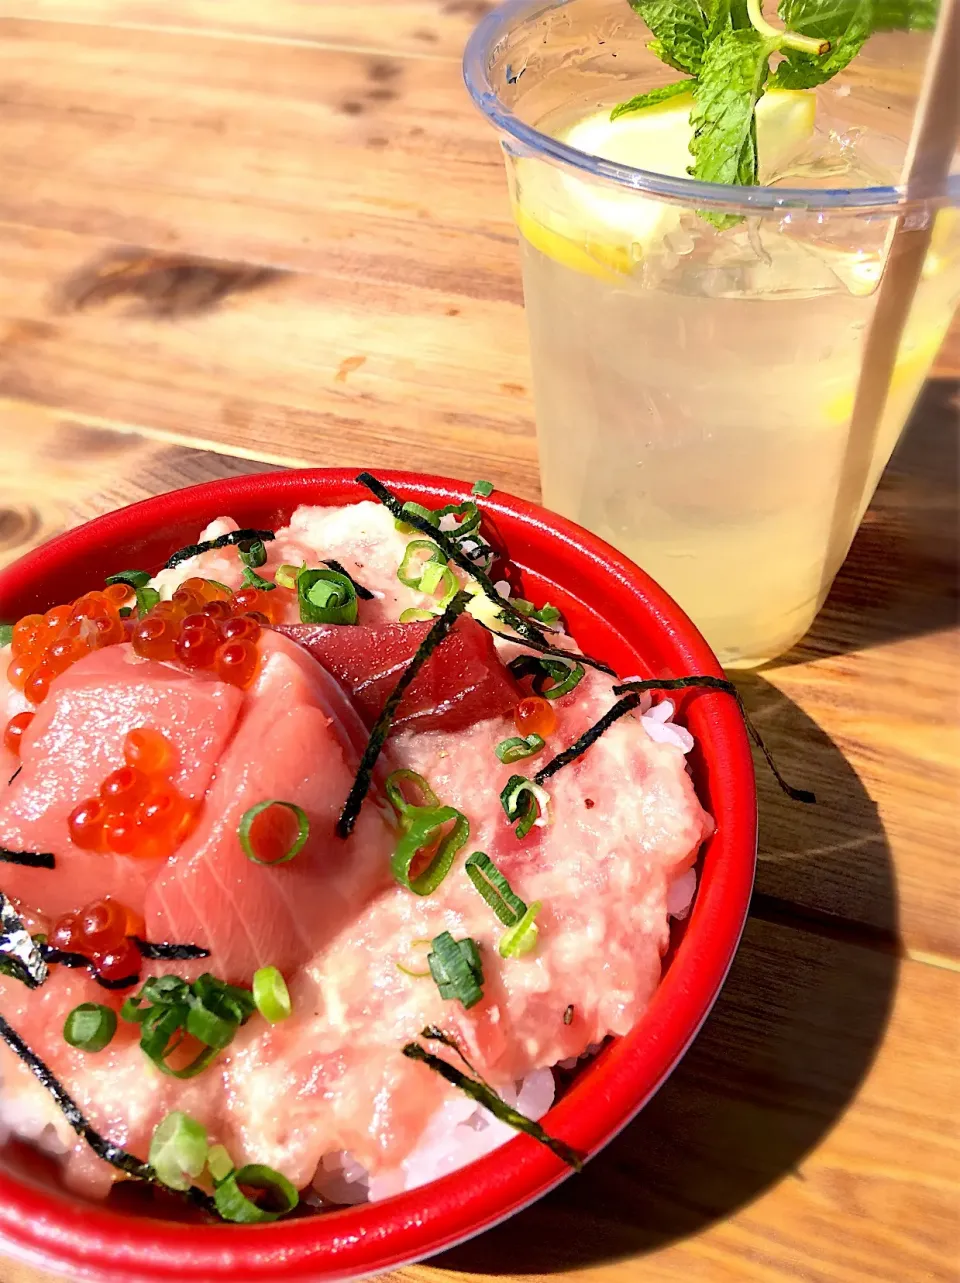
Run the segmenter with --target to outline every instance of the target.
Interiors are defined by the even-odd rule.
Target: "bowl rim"
[[[29,1263],[70,1271],[77,1279],[204,1283],[214,1276],[252,1280],[347,1280],[398,1267],[461,1243],[524,1208],[571,1173],[559,1159],[528,1137],[518,1135],[493,1153],[452,1174],[382,1202],[263,1226],[196,1226],[119,1213],[30,1183],[0,1168],[0,1251]],[[707,691],[698,694],[698,710],[718,759],[708,770],[724,817],[707,845],[714,853],[681,944],[638,1025],[597,1057],[550,1111],[549,1128],[592,1156],[627,1125],[665,1081],[710,1012],[734,957],[747,916],[755,872],[757,811],[752,756],[743,723],[730,697]],[[292,470],[223,478],[152,497],[95,518],[36,548],[0,572],[0,600],[34,593],[52,566],[78,564],[144,529],[185,521],[207,521],[240,505],[267,502],[288,513],[308,499],[326,505],[369,498],[350,468]],[[482,501],[486,510],[507,523],[518,522],[542,542],[558,539],[584,561],[584,570],[612,577],[665,633],[683,671],[723,676],[722,669],[698,631],[667,593],[615,548],[566,519],[499,489]],[[457,502],[470,497],[469,483],[427,474],[378,469],[375,475],[404,498],[426,503]]]

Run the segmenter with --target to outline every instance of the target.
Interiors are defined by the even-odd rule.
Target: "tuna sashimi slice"
[[[161,731],[175,746],[177,765],[171,779],[184,795],[201,799],[236,722],[243,698],[238,689],[209,677],[136,657],[127,643],[89,654],[55,680],[20,745],[22,770],[10,784],[0,788],[0,845],[12,850],[50,851],[57,858],[55,870],[32,869],[10,864],[0,865],[0,888],[25,905],[53,917],[79,908],[107,892],[137,912],[142,909],[147,886],[157,871],[157,861],[80,850],[69,840],[68,816],[81,801],[95,795],[106,775],[123,765],[123,740],[129,730],[145,726]]]
[[[419,730],[459,730],[476,722],[501,715],[512,709],[522,694],[498,656],[492,636],[471,618],[463,615],[445,641],[428,660],[401,703],[393,729],[405,726]],[[276,630],[302,645],[347,688],[368,727],[374,723],[387,698],[433,624],[426,622],[372,626],[282,625]]]
[[[147,897],[146,916],[148,938],[188,941],[211,949],[210,968],[221,978],[248,985],[256,968],[272,964],[289,976],[363,908],[372,896],[389,882],[389,857],[396,839],[392,820],[371,800],[364,809],[352,837],[346,842],[335,836],[334,825],[352,784],[365,735],[358,716],[334,678],[287,638],[267,633],[261,640],[262,670],[250,691],[236,735],[223,756],[200,825],[154,882]],[[269,798],[295,803],[305,810],[311,826],[306,847],[290,862],[271,867],[248,860],[237,836],[241,818],[250,807]]]

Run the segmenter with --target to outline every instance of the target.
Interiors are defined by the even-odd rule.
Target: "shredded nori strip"
[[[612,707],[591,727],[586,731],[569,747],[558,754],[533,777],[535,783],[541,785],[564,767],[583,755],[591,745],[597,741],[616,721],[637,708],[640,704],[639,695],[629,694]]]
[[[151,1166],[104,1137],[87,1121],[79,1107],[42,1059],[29,1047],[0,1014],[0,1036],[51,1096],[76,1134],[85,1141],[99,1158],[129,1176],[155,1185],[170,1192],[158,1179],[154,1170]],[[192,1186],[183,1193],[189,1201],[199,1208],[216,1215],[216,1209],[213,1199],[198,1187]]]
[[[356,581],[336,559],[327,559],[322,563],[348,580],[352,585],[357,597],[362,600],[374,600],[375,594],[365,587]]]
[[[574,1005],[570,1004],[565,1008],[563,1015],[563,1023],[565,1026],[569,1026],[573,1020],[575,1012]]]
[[[534,640],[528,637],[523,638],[500,632],[482,621],[478,621],[492,635],[506,641],[532,649],[543,655],[581,663],[613,677],[617,676],[615,670],[604,662],[579,652],[554,647],[541,638]]]
[[[500,607],[506,622],[515,629],[526,644],[544,654],[556,654],[564,658],[579,661],[615,677],[615,671],[603,662],[583,654],[554,650],[549,644],[540,629],[511,607],[509,601],[502,597],[490,579],[448,536],[416,513],[406,510],[403,504],[380,482],[369,473],[363,472],[355,479],[367,487],[384,506],[399,520],[406,522],[427,536],[442,549],[448,560],[452,560],[479,584],[488,598]],[[492,629],[488,629],[493,634],[515,642],[520,638],[497,633]]]
[[[467,593],[459,592],[430,629],[388,698],[374,726],[360,762],[354,782],[336,825],[337,836],[346,839],[352,831],[369,787],[373,769],[390,731],[393,719],[406,691],[418,674],[424,663],[449,634],[456,620],[471,600]]]
[[[13,783],[23,769],[23,765],[21,763],[13,774],[8,781],[8,785]]]
[[[724,692],[732,696],[735,700],[749,734],[764,757],[768,766],[782,791],[794,801],[810,804],[816,803],[815,794],[811,791],[797,788],[791,785],[784,779],[758,731],[748,715],[739,691],[735,685],[728,680],[706,675],[699,675],[673,679],[649,679],[642,681],[632,681],[616,686],[613,693],[619,695],[629,691],[635,693],[652,690],[681,690],[687,688],[702,688]]]
[[[422,1031],[421,1037],[434,1039],[454,1050],[475,1076],[471,1077],[446,1060],[429,1052],[417,1042],[405,1044],[402,1050],[403,1056],[424,1064],[485,1108],[499,1120],[534,1139],[545,1146],[565,1163],[578,1172],[582,1169],[584,1157],[564,1142],[550,1135],[541,1125],[510,1106],[486,1083],[460,1050],[455,1041],[432,1026]]]
[[[170,960],[183,961],[209,958],[210,950],[196,945],[159,942],[155,943],[146,941],[134,935],[129,938],[144,958],[151,960]]]
[[[39,988],[47,980],[48,970],[39,945],[31,936],[7,897],[0,890],[0,971],[13,976],[31,989]]]
[[[116,991],[132,987],[139,982],[139,974],[112,980],[106,979],[98,973],[91,959],[81,954],[70,951],[64,951],[43,942],[39,947],[40,953],[45,963],[62,965],[70,969],[87,968],[97,984],[107,990]]]
[[[241,529],[198,544],[186,546],[173,553],[164,564],[164,569],[173,569],[183,561],[206,552],[248,541],[268,542],[275,539],[275,533],[269,530]]]
[[[368,488],[375,496],[395,517],[423,533],[441,548],[448,560],[452,560],[480,585],[487,597],[500,607],[504,618],[530,645],[539,650],[549,646],[539,628],[510,606],[509,602],[500,595],[489,576],[473,562],[447,534],[416,513],[409,511],[391,491],[369,473],[363,471],[355,479]],[[604,664],[585,655],[569,655],[563,651],[564,657],[570,657],[615,676],[614,671]]]
[[[32,868],[55,869],[55,857],[50,853],[26,852],[16,852],[0,846],[0,862],[8,863]]]

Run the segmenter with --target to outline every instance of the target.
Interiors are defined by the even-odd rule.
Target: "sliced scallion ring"
[[[256,970],[253,977],[253,998],[259,1013],[271,1024],[276,1024],[288,1018],[292,1013],[292,1006],[288,988],[281,973],[276,967],[268,966]]]
[[[500,795],[501,804],[509,821],[514,824],[516,836],[521,839],[527,835],[539,818],[546,819],[549,802],[549,794],[538,783],[519,775],[512,775]]]
[[[227,1149],[221,1144],[211,1146],[207,1155],[206,1166],[213,1183],[218,1184],[225,1180],[234,1169],[234,1163]]]
[[[419,896],[429,895],[440,885],[449,872],[457,853],[466,843],[469,837],[470,827],[467,817],[453,807],[408,807],[403,814],[401,823],[403,830],[391,859],[391,868],[396,881]],[[410,873],[416,858],[435,846],[435,851],[426,868],[412,879]],[[454,827],[444,835],[444,827],[452,822]]]
[[[503,764],[509,764],[537,754],[545,748],[545,740],[535,732],[525,737],[510,737],[498,743],[495,749],[496,756]]]
[[[407,544],[404,555],[397,572],[397,577],[404,586],[414,589],[420,589],[423,577],[427,567],[432,564],[442,567],[446,567],[446,561],[440,549],[429,539],[414,539]]]
[[[183,1191],[189,1189],[193,1181],[201,1175],[207,1162],[208,1146],[206,1129],[198,1122],[185,1113],[176,1111],[167,1115],[155,1129],[149,1149],[149,1162],[159,1180],[170,1189]]]
[[[528,911],[527,905],[512,889],[508,881],[486,853],[477,851],[468,858],[465,865],[466,871],[475,888],[504,925],[510,927],[516,926]]]
[[[309,569],[303,568],[297,573],[296,582],[301,622],[309,623],[356,624],[358,615],[358,601],[355,586],[348,576],[328,568]]]
[[[249,1165],[231,1173],[217,1185],[214,1200],[218,1211],[223,1218],[235,1223],[250,1224],[271,1222],[296,1208],[299,1202],[299,1196],[295,1188],[287,1178],[269,1167],[261,1165]],[[263,1207],[254,1202],[243,1193],[242,1186],[263,1191],[274,1208]]]
[[[117,1016],[113,1010],[100,1004],[88,1002],[79,1005],[70,1012],[65,1021],[63,1035],[66,1042],[73,1047],[88,1052],[100,1052],[111,1042],[117,1027]]]
[[[238,838],[245,855],[255,863],[272,866],[288,862],[296,857],[303,849],[308,839],[310,831],[310,821],[304,810],[296,804],[278,799],[268,799],[249,808],[241,818],[238,828]],[[281,807],[291,812],[297,820],[297,832],[294,840],[287,851],[277,858],[271,860],[262,858],[254,848],[251,833],[252,827],[257,817],[272,807]]]
[[[584,666],[572,657],[569,661],[563,659],[541,655],[537,656],[521,655],[510,661],[507,666],[513,675],[519,679],[529,676],[533,676],[533,689],[537,695],[550,700],[558,699],[574,690],[585,675]]]
[[[407,812],[423,806],[430,807],[440,807],[439,799],[426,779],[418,773],[408,769],[399,769],[388,776],[384,786],[388,799],[401,816]],[[403,784],[411,785],[419,792],[421,800],[415,803],[408,802],[404,796],[402,789]]]
[[[444,610],[456,594],[459,589],[459,582],[450,567],[431,561],[425,565],[419,586],[419,590],[436,598],[435,610]],[[443,589],[437,597],[438,589]]]
[[[535,917],[542,907],[541,901],[535,901],[530,904],[522,918],[511,927],[501,938],[498,945],[498,951],[503,958],[518,957],[530,952],[536,947],[538,936],[538,929],[535,922]]]
[[[418,622],[432,621],[435,617],[434,613],[428,610],[417,608],[407,608],[399,615],[399,623],[404,624]]]
[[[447,932],[443,932],[432,941],[432,951],[427,958],[431,973],[443,999],[459,1000],[467,1010],[482,1000],[483,970],[479,951],[475,941],[470,937],[457,941]]]

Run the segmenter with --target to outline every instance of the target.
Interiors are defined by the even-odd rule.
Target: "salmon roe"
[[[55,922],[49,937],[49,944],[60,951],[77,954],[89,960],[100,978],[112,983],[127,979],[134,983],[139,977],[141,966],[141,953],[130,937],[143,937],[145,928],[142,918],[110,896],[88,904],[77,912],[64,914]]]
[[[71,839],[81,849],[141,858],[166,857],[173,853],[194,828],[198,814],[198,806],[180,794],[169,778],[176,761],[173,746],[162,733],[151,728],[141,727],[128,732],[124,744],[124,765],[107,775],[100,787],[98,796],[84,800],[71,813],[67,823]]]
[[[22,736],[34,717],[34,712],[24,711],[13,716],[7,724],[4,731],[3,740],[4,746],[12,753],[19,756]]]
[[[133,625],[130,638],[134,651],[143,658],[178,662],[189,670],[215,672],[220,679],[242,688],[251,685],[259,666],[259,655],[255,646],[263,627],[282,617],[289,590],[280,588],[269,591],[248,587],[233,593],[215,581],[192,577],[179,586],[169,601],[161,601]],[[239,650],[228,644],[242,642],[249,643]]]
[[[256,651],[252,662],[249,649],[233,651],[221,662],[224,644],[241,641],[256,643],[262,628],[282,618],[292,591],[282,588],[268,591],[249,586],[234,593],[218,582],[196,576],[183,581],[169,601],[160,601],[141,617],[136,617],[136,593],[129,584],[117,582],[82,595],[74,601],[54,606],[44,614],[35,613],[22,617],[14,626],[6,675],[10,684],[36,706],[46,700],[52,681],[88,653],[129,640],[135,652],[143,658],[178,662],[188,669],[209,671],[238,686],[249,686],[258,669]],[[19,744],[19,731],[11,724],[4,731],[4,739]]]
[[[514,719],[517,730],[522,737],[534,734],[546,739],[557,729],[557,714],[547,699],[537,696],[531,696],[523,699],[518,703],[514,711]]]
[[[46,698],[53,680],[89,652],[125,641],[126,629],[119,611],[128,605],[133,591],[126,585],[115,584],[104,590],[88,592],[72,602],[54,606],[44,614],[33,614],[22,617],[15,625],[11,641],[11,661],[7,670],[7,679],[14,688],[23,692],[32,704],[40,704]]]

